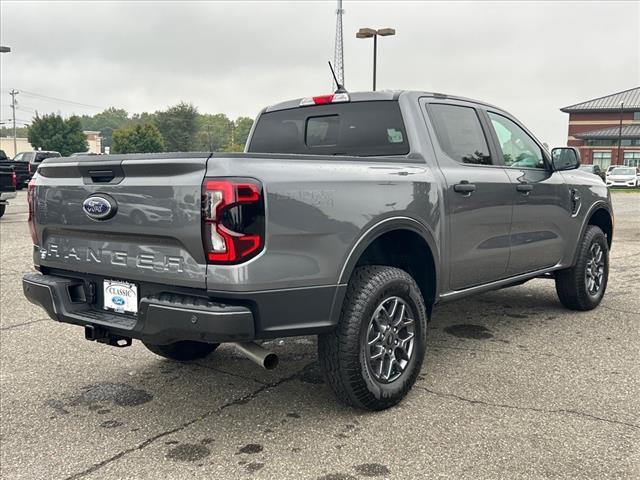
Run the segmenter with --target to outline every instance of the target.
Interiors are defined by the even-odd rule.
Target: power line
[[[23,90],[21,90],[21,93],[28,97],[37,98],[47,100],[54,102],[74,105],[83,107],[87,108],[98,109],[104,109],[104,107],[65,99],[60,98]]]

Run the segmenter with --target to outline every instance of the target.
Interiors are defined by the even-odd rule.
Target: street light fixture
[[[373,91],[377,90],[376,89],[377,51],[377,36],[392,36],[396,33],[395,29],[391,28],[383,28],[378,30],[370,28],[360,28],[356,34],[356,38],[369,38],[373,37],[374,44],[373,51]]]

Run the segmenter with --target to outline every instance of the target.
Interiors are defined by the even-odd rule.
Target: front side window
[[[504,162],[506,166],[524,168],[546,168],[541,148],[537,144],[524,130],[511,120],[503,116],[491,112],[487,112],[501,148]]]
[[[428,109],[434,124],[437,138],[441,148],[449,157],[458,162],[468,164],[491,165],[492,161],[486,139],[475,108],[446,104],[430,104]]]

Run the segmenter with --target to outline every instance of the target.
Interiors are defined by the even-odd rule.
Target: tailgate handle
[[[79,162],[78,169],[83,178],[84,185],[97,184],[119,184],[124,178],[124,173],[119,161],[102,161],[100,162]]]
[[[111,169],[107,170],[89,170],[89,175],[93,183],[108,183],[114,180],[116,175]]]

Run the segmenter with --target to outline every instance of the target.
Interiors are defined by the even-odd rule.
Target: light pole
[[[16,139],[16,135],[15,112],[15,97],[19,92],[12,89],[10,93],[12,100],[12,113],[13,131],[13,135],[14,157],[17,152]],[[12,48],[5,46],[0,46],[0,53],[10,53]]]
[[[373,91],[376,91],[377,49],[377,36],[392,36],[396,33],[395,29],[391,28],[383,28],[378,30],[370,28],[360,28],[356,34],[356,38],[369,38],[373,37],[374,46],[373,49]]]
[[[618,138],[617,159],[618,165],[622,165],[624,163],[621,159],[620,154],[621,156],[621,150],[622,132],[623,120],[624,102],[620,102],[620,112],[619,133]]]

